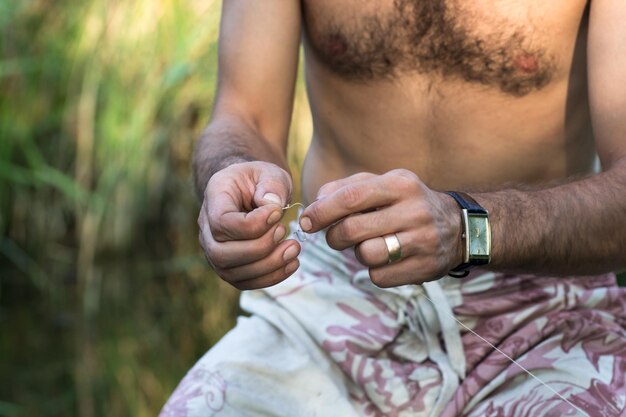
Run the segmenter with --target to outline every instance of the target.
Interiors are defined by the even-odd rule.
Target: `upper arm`
[[[588,59],[589,89],[592,119],[597,146],[600,158],[604,167],[609,168],[620,159],[626,161],[626,0],[591,0],[591,8],[588,45]]]
[[[301,27],[300,0],[224,0],[223,5],[219,44],[219,70],[217,94],[213,117],[218,118],[222,115],[236,116],[255,130],[272,145],[285,147],[293,103],[294,86],[296,81]]]

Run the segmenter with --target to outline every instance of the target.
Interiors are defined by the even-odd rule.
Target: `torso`
[[[586,36],[586,0],[481,0],[465,3],[455,0],[384,0],[366,1],[303,0],[307,87],[314,120],[314,136],[303,172],[304,199],[312,202],[321,184],[362,171],[382,173],[395,168],[409,168],[433,189],[491,189],[513,184],[536,184],[588,172],[593,168],[594,152],[587,99],[585,46]]]

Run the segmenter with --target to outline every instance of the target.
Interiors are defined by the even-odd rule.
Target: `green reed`
[[[0,373],[0,416],[154,416],[187,369],[235,323],[237,293],[211,274],[197,243],[197,207],[191,185],[189,163],[192,147],[210,115],[216,78],[216,48],[220,3],[210,0],[60,1],[13,0],[0,3]],[[311,130],[307,104],[299,82],[289,160],[298,166]]]
[[[5,382],[0,385],[0,416],[46,416],[155,415],[186,369],[235,322],[237,293],[212,276],[197,245],[196,215],[198,208],[191,189],[189,162],[192,147],[211,111],[216,73],[216,44],[220,4],[214,1],[139,0],[131,2],[97,0],[44,2],[32,0],[0,1],[0,374]]]

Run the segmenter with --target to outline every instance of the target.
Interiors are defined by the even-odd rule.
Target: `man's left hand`
[[[418,284],[439,278],[461,263],[461,220],[459,208],[454,199],[446,194],[431,190],[412,172],[400,168],[381,175],[362,173],[328,183],[320,188],[317,199],[304,210],[299,223],[305,232],[312,233],[328,227],[326,238],[330,247],[339,251],[354,246],[357,260],[370,268],[370,277],[373,283],[381,287],[391,287],[409,284]],[[394,234],[399,239],[401,250],[401,259],[389,264],[389,254],[384,236]]]

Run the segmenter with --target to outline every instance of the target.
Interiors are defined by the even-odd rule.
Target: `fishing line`
[[[295,203],[289,204],[282,208],[282,210],[286,210],[294,207],[299,206],[303,208],[305,208],[304,204],[302,203],[297,202]]]
[[[517,366],[526,373],[546,388],[552,392],[569,405],[584,415],[590,417],[589,415],[577,406],[575,405],[554,389],[519,363],[497,347],[456,318],[454,315],[447,312],[443,312],[447,315],[455,320],[458,324],[477,337],[496,351],[508,359],[509,361]],[[434,302],[424,291],[423,296],[427,299],[435,306]]]
[[[289,204],[282,208],[283,212],[291,208],[298,206],[300,206],[300,208],[297,221],[299,226],[299,220],[299,219],[305,206],[301,203],[297,202],[295,203]],[[300,243],[304,242],[307,240],[306,233],[299,227],[298,228],[293,234]]]

